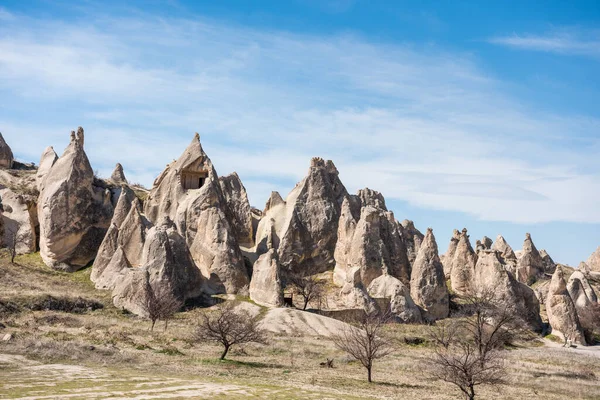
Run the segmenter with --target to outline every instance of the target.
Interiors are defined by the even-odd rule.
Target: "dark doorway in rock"
[[[181,174],[181,182],[184,189],[187,190],[199,189],[205,184],[208,173],[205,171],[196,171],[184,170]]]

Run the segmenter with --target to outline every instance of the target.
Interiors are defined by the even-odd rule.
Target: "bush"
[[[20,301],[23,307],[32,311],[57,311],[77,314],[81,314],[103,308],[104,305],[94,300],[85,299],[80,297],[75,298],[63,297],[56,297],[49,295],[44,295],[23,299]]]

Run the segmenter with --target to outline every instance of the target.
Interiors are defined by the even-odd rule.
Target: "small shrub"
[[[80,297],[75,298],[63,297],[56,297],[49,295],[44,295],[23,299],[20,302],[22,303],[23,307],[32,311],[57,311],[77,314],[81,314],[103,308],[104,305],[94,300],[85,299]]]

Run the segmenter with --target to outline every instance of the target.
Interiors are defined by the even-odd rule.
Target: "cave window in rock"
[[[205,184],[208,173],[205,171],[196,171],[184,170],[181,174],[181,179],[182,185],[185,190],[191,190],[200,188]]]

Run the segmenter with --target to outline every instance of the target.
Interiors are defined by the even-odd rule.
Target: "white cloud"
[[[600,196],[600,167],[597,160],[600,138],[590,133],[599,131],[600,123],[592,118],[542,114],[503,93],[502,83],[482,71],[471,57],[430,48],[373,44],[351,35],[318,37],[252,30],[200,19],[174,20],[140,14],[134,19],[119,19],[98,15],[78,25],[20,17],[0,30],[0,89],[12,98],[0,112],[0,130],[20,157],[36,161],[46,145],[55,144],[59,153],[67,142],[69,130],[81,124],[86,128],[86,147],[93,164],[106,177],[116,162],[122,163],[130,180],[150,184],[166,163],[179,156],[197,130],[201,134],[205,148],[221,174],[237,171],[246,184],[252,203],[261,209],[271,190],[280,190],[284,196],[305,173],[312,155],[333,159],[351,192],[366,185],[382,192],[385,196],[436,209],[467,212],[481,219],[520,222],[563,221],[600,222],[600,210],[593,200]]]
[[[528,50],[561,54],[586,56],[596,58],[600,58],[600,32],[593,32],[585,36],[578,31],[562,29],[545,35],[523,34],[515,34],[507,36],[501,36],[490,39],[491,43],[524,50]]]

